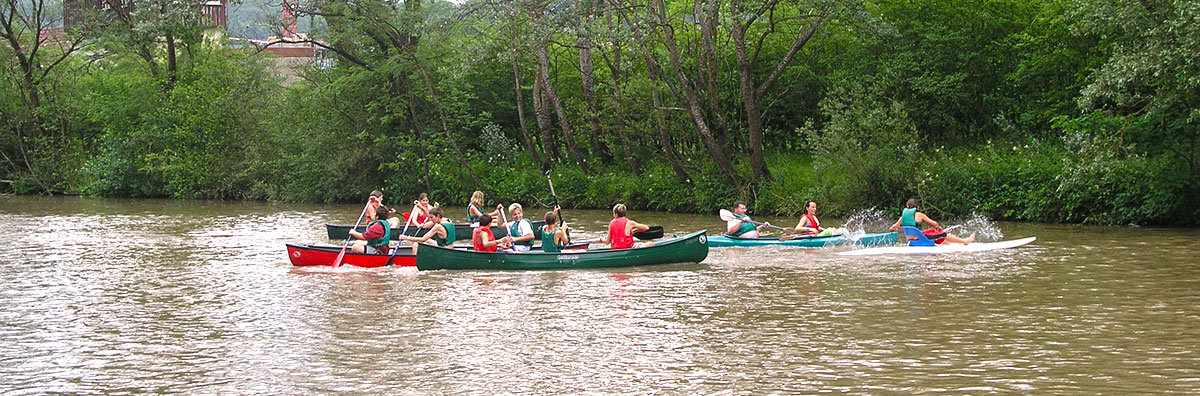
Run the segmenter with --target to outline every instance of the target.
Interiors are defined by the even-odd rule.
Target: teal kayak
[[[819,237],[814,236],[800,237],[784,241],[777,238],[741,238],[724,235],[709,237],[708,242],[709,247],[745,247],[768,246],[808,247],[813,248],[831,246],[854,245],[871,246],[892,245],[896,244],[898,236],[894,231],[888,233],[836,235]]]

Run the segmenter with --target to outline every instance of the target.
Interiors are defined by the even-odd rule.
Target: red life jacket
[[[800,217],[801,220],[808,217],[809,223],[808,228],[812,228],[816,229],[819,228],[819,224],[814,216],[806,213]],[[818,232],[805,232],[801,235],[808,235],[815,234]]]
[[[625,234],[628,220],[627,218],[619,218],[611,221],[609,227],[609,232],[608,241],[609,239],[611,249],[623,249],[633,247],[634,243],[633,236]]]
[[[473,235],[474,250],[486,252],[494,252],[497,250],[497,246],[493,245],[492,247],[485,247],[482,242],[481,233],[486,233],[490,240],[495,239],[489,227],[485,225],[475,228]]]

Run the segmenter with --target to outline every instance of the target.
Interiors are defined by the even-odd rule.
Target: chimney
[[[288,0],[282,0],[281,5],[281,20],[283,25],[282,36],[283,40],[295,40],[297,37],[297,31],[296,18],[293,11],[293,5],[290,4]]]

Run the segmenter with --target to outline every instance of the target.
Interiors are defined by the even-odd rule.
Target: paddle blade
[[[730,221],[735,219],[735,218],[732,212],[726,209],[721,209],[719,213],[720,218],[725,221]]]
[[[339,254],[336,258],[332,265],[332,267],[336,268],[340,266],[346,252],[347,247],[345,246],[344,245]]]
[[[664,237],[664,231],[662,226],[656,226],[651,226],[648,230],[638,233],[633,234],[634,237],[642,241],[657,239]]]

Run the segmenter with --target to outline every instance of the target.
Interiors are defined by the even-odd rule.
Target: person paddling
[[[491,219],[499,218],[499,209],[487,213],[483,212],[484,200],[484,192],[476,190],[472,195],[468,204],[467,211],[466,221],[473,227],[477,226],[481,215],[488,214]]]
[[[926,237],[934,241],[935,244],[941,244],[945,242],[964,244],[971,244],[975,239],[975,234],[971,234],[968,238],[961,238],[950,235],[941,228],[939,223],[931,219],[923,213],[918,211],[918,202],[914,199],[909,199],[906,204],[906,208],[902,210],[902,214],[900,218],[890,229],[894,231],[899,229],[902,226],[906,226],[920,228],[918,223],[925,223],[932,227],[922,232]],[[906,236],[906,239],[920,239],[915,237]]]
[[[545,223],[542,228],[542,250],[545,252],[560,252],[564,246],[570,243],[566,225],[559,227],[557,224],[559,219],[558,212],[560,208],[556,206],[554,211],[550,211],[545,214],[544,219]]]
[[[373,190],[368,198],[369,208],[367,209],[367,213],[375,213],[382,204],[383,199],[383,195],[382,191],[378,190]]]
[[[433,222],[429,222],[429,214],[432,209],[441,206],[435,202],[431,205],[429,197],[427,193],[420,193],[417,200],[412,201],[417,212],[410,213],[410,216],[417,216],[413,224],[417,225],[422,228],[428,228],[433,226]]]
[[[746,203],[742,201],[736,201],[731,208],[734,219],[727,221],[727,233],[733,237],[746,238],[758,238],[760,232],[763,228],[770,227],[770,223],[764,223],[756,227],[750,217],[746,214],[747,210]]]
[[[498,248],[507,248],[511,242],[511,238],[507,236],[498,240],[496,240],[490,228],[491,220],[490,215],[484,214],[479,219],[480,225],[474,228],[472,238],[475,251],[488,252],[495,252]]]
[[[429,213],[429,217],[432,224],[429,231],[420,237],[404,235],[399,236],[401,240],[434,245],[444,247],[452,246],[455,239],[455,233],[454,228],[450,221],[444,218],[441,208],[434,206]]]
[[[627,218],[627,209],[625,205],[618,203],[612,208],[613,218],[609,225],[609,230],[607,235],[600,242],[609,244],[611,249],[622,249],[653,246],[653,242],[634,243],[632,234],[647,231],[650,227]]]
[[[376,211],[369,211],[364,215],[369,221],[366,231],[361,233],[353,229],[349,230],[349,235],[357,240],[351,248],[351,252],[362,254],[386,254],[389,252],[390,234],[390,228],[386,220],[389,212],[388,207],[380,205]]]
[[[804,205],[805,213],[801,215],[797,224],[794,228],[795,233],[802,236],[809,235],[819,235],[824,236],[842,234],[843,231],[834,227],[828,229],[821,227],[819,222],[815,215],[817,211],[817,203],[812,200],[807,200]]]
[[[523,218],[523,207],[518,203],[513,203],[508,207],[509,213],[512,217],[512,221],[504,225],[508,228],[508,233],[512,247],[513,252],[527,252],[531,250],[534,234],[532,224],[528,219]]]

